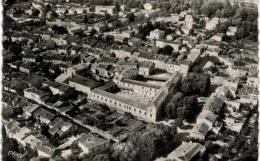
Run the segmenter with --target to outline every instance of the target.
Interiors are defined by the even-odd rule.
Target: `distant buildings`
[[[92,8],[90,7],[91,8],[87,8],[87,12],[92,13],[103,15],[107,14],[112,15],[116,14],[115,13],[115,6],[107,6],[97,5]]]
[[[217,25],[218,25],[220,20],[218,19],[220,18],[215,17],[211,19],[212,20],[207,21],[205,28],[205,29],[210,31],[215,30]]]
[[[169,57],[163,55],[147,53],[140,53],[138,57],[138,62],[150,62],[155,64],[155,68],[156,68],[160,69],[165,70],[170,73],[179,72],[185,75],[188,71],[190,69],[191,65],[192,62],[188,60],[187,61],[183,61],[179,63],[174,62],[169,59]]]
[[[156,18],[156,21],[161,22],[168,22],[175,23],[179,22],[180,16],[176,14],[174,14],[168,17],[160,17]]]
[[[258,86],[259,83],[257,82],[259,82],[257,77],[248,77],[246,85],[248,85],[246,86],[253,88],[256,92],[258,89],[259,84]]]
[[[223,38],[223,34],[215,34],[217,35],[213,35],[210,39],[211,40],[218,41],[216,42],[221,42]]]
[[[227,36],[235,36],[235,35],[237,31],[237,27],[231,27],[233,26],[229,27],[226,33]]]
[[[150,34],[149,39],[154,40],[154,39],[159,40],[164,39],[165,34],[164,31],[157,29],[150,32]]]

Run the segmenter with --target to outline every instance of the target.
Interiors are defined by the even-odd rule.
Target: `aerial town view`
[[[3,31],[2,42],[3,46],[2,93],[2,160],[7,161],[257,161],[258,155],[258,27],[258,0],[5,0],[3,4]]]

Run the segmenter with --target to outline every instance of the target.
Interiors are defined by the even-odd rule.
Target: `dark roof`
[[[96,81],[91,79],[79,76],[75,76],[71,78],[70,81],[86,86],[93,89],[94,88],[98,87],[102,85],[102,83]]]
[[[64,92],[70,88],[69,86],[61,83],[49,81],[44,81],[46,82],[42,82],[48,86],[59,89],[60,90]]]
[[[55,116],[56,115],[48,111],[41,107],[37,109],[36,109],[33,114],[34,117],[39,117],[39,116],[44,118],[48,120],[52,120]]]

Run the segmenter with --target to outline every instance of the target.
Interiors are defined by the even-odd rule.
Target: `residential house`
[[[151,62],[142,62],[144,63],[139,63],[139,75],[147,76],[151,74],[154,70],[155,68],[155,64]]]
[[[167,17],[157,17],[155,21],[162,22],[167,22],[165,23],[169,22],[174,23],[178,23],[180,18],[178,14],[171,14],[171,16]]]
[[[227,79],[223,81],[223,86],[228,88],[230,90],[230,94],[233,95],[231,96],[235,98],[236,96],[236,94],[238,87],[240,79],[238,78],[229,78],[231,79]]]
[[[116,64],[117,67],[121,69],[137,69],[138,67],[138,63],[135,61],[131,61],[119,60]]]
[[[51,94],[47,92],[42,90],[37,89],[33,87],[29,88],[28,88],[24,90],[24,97],[28,99],[32,100],[40,104],[45,104],[44,99],[42,98],[46,97],[49,97],[50,95]]]
[[[214,35],[209,39],[211,40],[218,41],[216,42],[221,42],[223,39],[224,34],[219,33]]]
[[[31,62],[26,62],[28,63],[24,63],[20,64],[19,69],[20,71],[25,73],[29,74],[33,71],[34,71],[36,66],[35,65],[35,64]]]
[[[41,107],[40,107],[36,109],[32,114],[33,117],[38,120],[42,123],[46,124],[47,125],[55,118],[55,114],[54,114],[51,112]]]
[[[53,155],[56,148],[56,147],[50,144],[44,143],[39,145],[38,144],[37,149],[38,154],[40,157],[49,158],[53,156],[51,155]]]
[[[87,63],[81,63],[79,64],[78,64],[74,66],[67,68],[66,72],[68,76],[69,75],[71,78],[74,74],[75,76],[77,72],[88,68],[89,66],[89,64]]]
[[[20,94],[18,95],[22,94],[21,95],[25,92],[23,90],[29,87],[28,86],[28,85],[22,81],[15,79],[9,81],[7,80],[3,80],[2,82],[3,86],[3,90],[11,93]]]
[[[135,48],[123,45],[119,46],[114,46],[111,50],[110,48],[110,53],[114,53],[117,58],[121,58],[123,59],[129,57],[127,58],[131,58],[133,51],[134,53]]]
[[[149,18],[147,19],[151,18],[158,17],[162,11],[160,10],[162,9],[156,8],[158,9],[146,10],[141,10],[141,14],[143,14],[145,18]]]
[[[232,65],[233,66],[229,66],[226,70],[227,74],[228,74],[232,77],[234,78],[239,77],[245,76],[249,73],[249,69],[246,67],[242,66],[238,66]]]
[[[101,138],[95,136],[91,134],[84,134],[86,133],[82,134],[78,141],[76,142],[78,142],[78,146],[82,149],[83,153],[83,154],[87,154],[94,153],[98,152],[106,148],[110,145],[109,140],[108,140]]]
[[[257,106],[258,102],[258,96],[254,94],[248,94],[244,95],[241,95],[239,101],[241,104],[253,105],[251,106],[253,107]]]
[[[93,64],[91,67],[91,71],[95,74],[102,77],[107,78],[111,78],[113,75],[112,71],[111,73],[110,70],[112,67],[111,65],[107,64]]]
[[[96,5],[95,8],[95,14],[99,14],[104,15],[106,14],[113,15],[115,14],[115,6],[110,6]]]
[[[22,58],[24,62],[34,62],[38,61],[39,58],[37,56],[30,54],[26,54],[22,56],[24,57]]]
[[[226,35],[229,36],[235,36],[235,35],[237,31],[237,27],[230,26],[226,32]]]
[[[219,18],[215,17],[213,17],[213,18],[207,21],[206,24],[205,29],[211,31],[215,30],[217,26],[220,22]]]
[[[190,28],[185,25],[184,24],[181,28],[181,32],[182,30],[183,34],[187,35],[190,35],[192,30],[192,28]]]
[[[149,39],[154,40],[154,39],[159,40],[164,39],[165,34],[164,31],[158,29],[154,29],[156,30],[151,31],[149,37]]]
[[[22,110],[23,110],[23,114],[25,118],[28,118],[32,117],[32,113],[38,108],[41,106],[37,104],[29,104],[26,106],[24,106]]]
[[[52,92],[53,95],[58,95],[56,94],[60,95],[64,95],[67,94],[72,90],[70,86],[69,88],[69,86],[62,83],[55,82],[49,81],[45,81],[44,83],[43,81],[43,86],[45,86],[49,87],[49,88]]]
[[[195,155],[199,154],[204,150],[203,146],[199,143],[187,142],[182,142],[182,144],[169,154],[168,155],[166,158],[162,158],[161,160],[158,159],[158,161],[168,161],[168,160],[175,161],[190,161]]]
[[[129,69],[131,68],[127,69],[120,73],[122,74],[119,75],[123,75],[121,76],[127,79],[134,79],[138,78],[139,75],[138,70],[139,69]]]
[[[231,112],[238,112],[238,111],[240,108],[240,102],[236,100],[235,101],[229,100],[225,100],[225,102],[227,109]]]
[[[100,65],[114,65],[118,60],[118,58],[105,56],[101,58],[102,59],[97,60],[95,64]]]
[[[198,59],[202,52],[202,49],[200,48],[193,48],[192,50],[191,48],[190,54],[189,54],[187,59],[189,60],[193,63]]]
[[[258,91],[258,86],[259,80],[258,82],[258,77],[248,77],[247,80],[247,84],[246,82],[247,87],[251,88],[255,91]]]
[[[50,121],[49,128],[48,132],[53,136],[59,136],[61,138],[68,134],[69,133],[73,130],[73,124],[68,121],[66,121],[59,117],[57,117],[52,121],[51,122]]]
[[[82,92],[86,94],[90,94],[91,90],[97,87],[102,85],[102,84],[94,80],[83,77],[78,76],[74,76],[70,79],[69,80],[69,86],[73,87],[74,89],[75,87],[75,90]]]
[[[172,42],[164,41],[156,40],[155,42],[155,46],[162,48],[166,46],[167,45],[171,46],[176,53],[179,49],[179,44]]]
[[[138,38],[132,37],[128,40],[128,44],[133,47],[134,45],[136,47],[141,46],[142,42],[142,40]]]

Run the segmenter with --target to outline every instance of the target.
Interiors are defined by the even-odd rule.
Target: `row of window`
[[[130,110],[131,112],[132,108],[131,106],[124,105],[126,104],[119,103],[115,101],[114,100],[114,105],[117,106],[117,103],[120,108],[121,108],[121,107],[125,109],[126,110]],[[97,97],[94,93],[93,96],[93,97],[99,99],[99,97],[101,101],[104,101],[108,103],[108,99],[101,96],[100,98],[98,94]],[[112,100],[110,98],[109,103],[112,104]],[[142,114],[142,112],[143,111],[139,110],[139,114]],[[134,112],[137,112],[136,108],[134,108]],[[145,117],[147,114],[147,112],[144,112]],[[150,114],[150,117],[152,117],[152,114]]]
[[[121,82],[123,83],[120,83],[124,86],[128,85],[126,86],[130,87],[133,86],[133,87],[138,85],[131,85],[128,83]],[[142,86],[142,89],[146,89],[144,88],[148,89],[147,88],[151,91],[154,89],[152,88],[150,88]],[[157,89],[155,89],[153,90],[157,91]]]

